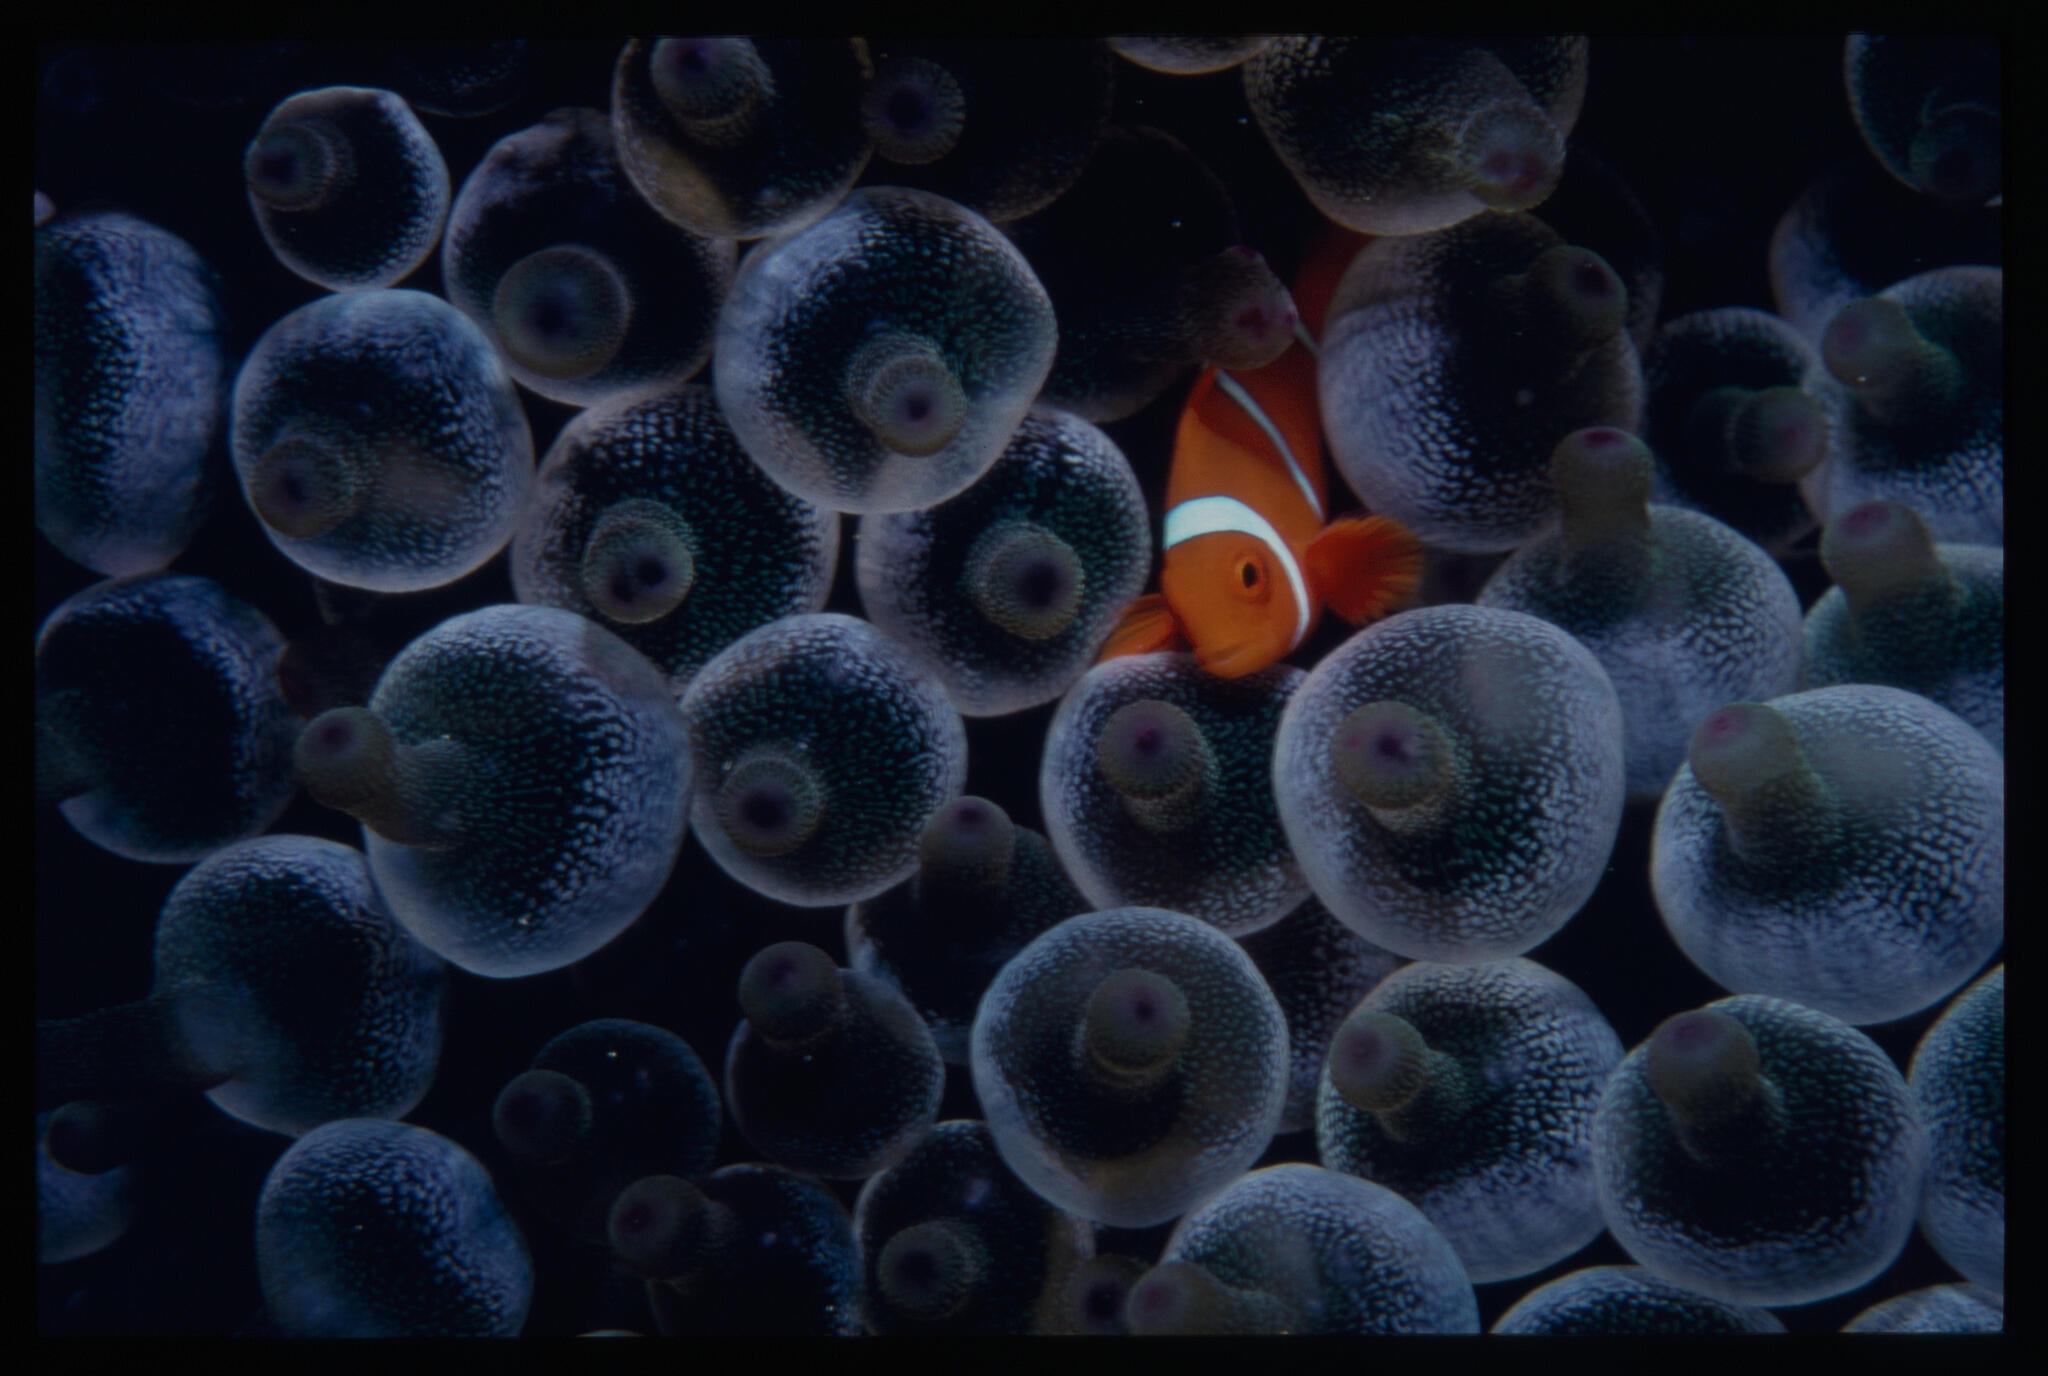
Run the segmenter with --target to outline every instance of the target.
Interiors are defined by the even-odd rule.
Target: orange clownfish
[[[1106,642],[1099,658],[1191,647],[1203,670],[1226,679],[1252,674],[1284,658],[1310,636],[1325,604],[1356,625],[1384,615],[1417,585],[1422,553],[1415,537],[1390,518],[1375,516],[1327,521],[1327,479],[1318,416],[1315,330],[1343,272],[1366,239],[1348,232],[1326,236],[1311,252],[1293,288],[1303,318],[1296,343],[1267,367],[1233,373],[1211,367],[1200,376],[1181,415],[1166,489],[1161,592],[1137,598]]]

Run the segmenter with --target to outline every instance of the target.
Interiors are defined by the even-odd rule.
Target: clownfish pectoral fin
[[[1115,657],[1189,648],[1190,643],[1184,635],[1163,594],[1154,593],[1141,596],[1133,602],[1108,638],[1097,657],[1098,663]]]
[[[1309,573],[1322,600],[1341,617],[1357,626],[1385,616],[1416,589],[1421,573],[1422,553],[1419,541],[1400,524],[1384,516],[1344,518],[1334,522],[1311,540],[1305,552]]]

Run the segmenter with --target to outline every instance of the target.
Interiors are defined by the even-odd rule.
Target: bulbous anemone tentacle
[[[1909,148],[1909,167],[1919,185],[1941,200],[1958,206],[1980,205],[2000,188],[2001,180],[2002,120],[1997,110],[1975,102],[1957,102],[1929,111]]]
[[[258,516],[271,528],[291,538],[312,539],[330,532],[363,507],[372,476],[369,468],[340,447],[307,437],[287,436],[268,448],[256,461],[249,479],[249,498]]]
[[[394,842],[430,848],[450,846],[457,840],[458,825],[432,800],[447,798],[460,783],[460,747],[411,746],[399,741],[379,715],[363,707],[334,708],[309,722],[294,745],[294,761],[302,783],[317,801],[357,817],[372,831]]]
[[[1496,103],[1478,110],[1460,127],[1454,139],[1455,157],[1470,192],[1492,211],[1529,210],[1547,200],[1562,178],[1565,159],[1565,137],[1540,109],[1525,100]]]
[[[635,313],[635,299],[625,276],[605,254],[581,245],[563,244],[540,249],[514,262],[500,279],[491,299],[491,319],[499,340],[515,363],[553,381],[575,381],[596,375],[616,358],[630,331]]]
[[[1201,358],[1225,368],[1250,370],[1272,363],[1294,342],[1299,316],[1289,292],[1261,254],[1245,245],[1235,245],[1198,263],[1186,276],[1181,305],[1179,333]]]
[[[106,1008],[76,1018],[39,1022],[36,1029],[37,1108],[55,1108],[86,1097],[132,1098],[162,1087],[210,1089],[236,1076],[247,1052],[216,1037],[189,1035],[187,1029],[202,1026],[208,1014],[191,998],[153,996],[138,1002]]]
[[[875,1265],[880,1295],[890,1305],[910,1317],[929,1323],[944,1319],[963,1310],[986,1279],[994,1262],[973,1225],[958,1219],[931,1219],[899,1231],[885,1244]]]
[[[1105,722],[1097,742],[1098,766],[1116,790],[1132,798],[1156,801],[1197,787],[1210,771],[1207,748],[1198,726],[1184,709],[1163,700],[1146,699],[1119,707]]]
[[[928,339],[893,331],[875,337],[854,354],[847,368],[847,401],[854,415],[889,449],[915,457],[931,456],[946,447],[958,434],[967,416],[968,399],[940,351]]]
[[[738,762],[719,786],[712,802],[718,822],[735,844],[752,856],[771,858],[794,852],[815,833],[824,819],[827,798],[815,774],[793,752],[761,746]]]
[[[1082,1335],[1113,1336],[1129,1332],[1124,1319],[1129,1291],[1150,1268],[1142,1261],[1128,1256],[1100,1253],[1077,1266],[1070,1275],[1062,1295],[1061,1308],[1065,1330]]]
[[[361,86],[338,85],[296,92],[271,110],[244,154],[242,169],[249,207],[264,241],[283,267],[331,292],[386,287],[409,275],[432,253],[440,238],[450,203],[450,178],[440,149],[411,106],[393,91]]]
[[[649,52],[648,71],[655,92],[679,127],[693,139],[716,148],[743,141],[754,128],[760,111],[776,94],[775,78],[753,42],[741,37],[668,37],[656,41]]]
[[[620,1192],[609,1214],[608,1233],[615,1254],[629,1266],[652,1279],[687,1275],[715,1257],[728,1238],[733,1221],[730,1210],[714,1201],[689,1182],[673,1176],[652,1176],[636,1182]]]
[[[1362,1007],[1349,1016],[1332,1041],[1328,1065],[1332,1083],[1349,1103],[1371,1112],[1390,1112],[1406,1106],[1420,1094],[1428,1081],[1430,1048],[1413,1025],[1397,1015]]]
[[[1739,1021],[1712,1008],[1678,1014],[1659,1025],[1648,1043],[1646,1074],[1650,1087],[1680,1124],[1705,1128],[1737,1117],[1762,1090],[1759,1057],[1754,1038]]]
[[[1126,1088],[1148,1088],[1167,1076],[1192,1030],[1188,998],[1170,978],[1143,968],[1128,968],[1107,974],[1096,986],[1085,1006],[1079,1035],[1084,1061],[1091,1079]]]
[[[660,502],[629,498],[606,508],[593,525],[580,562],[582,591],[596,610],[607,619],[627,625],[640,625],[660,619],[682,605],[695,585],[697,569],[690,526],[669,506]]]
[[[1562,536],[1565,558],[1574,564],[1597,551],[1600,558],[1624,557],[1636,565],[1646,562],[1652,535],[1650,507],[1654,461],[1647,446],[1637,437],[1611,427],[1589,427],[1572,432],[1559,441],[1551,461],[1550,476],[1562,506]]]
[[[750,1025],[772,1044],[782,1047],[809,1043],[826,1036],[845,1015],[845,994],[839,970],[828,953],[799,941],[773,944],[757,954],[743,970],[736,993]]]
[[[1243,1290],[1223,1284],[1202,1266],[1178,1259],[1154,1267],[1133,1286],[1126,1301],[1125,1320],[1133,1334],[1192,1334],[1271,1333],[1288,1331],[1292,1308],[1276,1296],[1261,1291]]]
[[[1122,798],[1129,816],[1149,830],[1166,833],[1182,829],[1198,815],[1217,778],[1218,766],[1213,752],[1200,727],[1184,708],[1160,699],[1141,699],[1118,708],[1104,723],[1097,740],[1097,765],[1103,777]]]
[[[988,621],[1026,640],[1043,641],[1059,634],[1072,624],[1081,606],[1086,583],[1085,569],[1072,546],[1048,529],[1023,521],[997,522],[980,536],[968,553],[962,575],[971,601]]]
[[[960,82],[941,64],[924,58],[900,54],[880,64],[862,99],[861,118],[881,157],[896,163],[919,167],[944,157],[959,142],[968,113]]]
[[[570,1077],[551,1070],[537,1069],[516,1076],[501,1092],[493,1107],[493,1127],[502,1145],[519,1160],[534,1165],[557,1165],[573,1159],[589,1140],[592,1122],[592,1105],[584,1086]]]
[[[1572,358],[1604,345],[1626,326],[1627,288],[1605,259],[1588,248],[1558,243],[1540,253],[1526,270],[1497,278],[1493,284],[1494,303],[1508,319],[1512,332]]]
[[[919,846],[919,871],[922,884],[942,891],[969,892],[999,890],[1009,874],[1018,832],[1005,810],[988,799],[967,795],[948,803],[935,814],[921,835]]]
[[[1445,801],[1456,786],[1456,745],[1436,717],[1397,700],[1363,704],[1345,717],[1330,741],[1332,771],[1341,785],[1390,824],[1397,823],[1397,815]]]
[[[1879,500],[1860,504],[1826,526],[1819,551],[1823,567],[1842,589],[1853,615],[1860,615],[1900,593],[1919,588],[1939,589],[1953,581],[1937,554],[1933,537],[1919,514],[1901,503]]]
[[[1726,387],[1711,390],[1694,405],[1693,427],[1712,436],[1712,448],[1740,473],[1758,482],[1794,483],[1814,469],[1826,454],[1830,429],[1824,409],[1804,390],[1791,384],[1757,389]]]
[[[1788,719],[1768,704],[1735,702],[1707,716],[1696,729],[1688,748],[1688,762],[1698,783],[1724,811],[1731,845],[1744,857],[1766,865],[1779,858],[1815,865],[1823,861],[1838,829],[1833,792],[1812,768]]]
[[[243,166],[250,193],[267,206],[284,211],[316,210],[352,185],[355,177],[355,157],[346,133],[330,121],[312,117],[267,125],[248,149]]]
[[[1821,357],[1830,374],[1849,389],[1859,405],[1888,427],[1922,424],[1930,414],[1951,406],[1967,381],[1961,363],[1951,351],[1923,335],[1905,306],[1887,297],[1875,296],[1849,302],[1828,324],[1821,340]]]

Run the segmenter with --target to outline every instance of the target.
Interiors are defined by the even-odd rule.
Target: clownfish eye
[[[1228,588],[1230,592],[1247,604],[1264,605],[1272,595],[1272,571],[1263,551],[1241,547],[1231,562]]]

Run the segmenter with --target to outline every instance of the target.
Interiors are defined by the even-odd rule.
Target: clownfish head
[[[1204,671],[1229,679],[1254,673],[1282,659],[1305,638],[1312,615],[1306,584],[1295,557],[1266,521],[1241,503],[1226,497],[1204,497],[1183,503],[1168,514],[1161,589]]]

